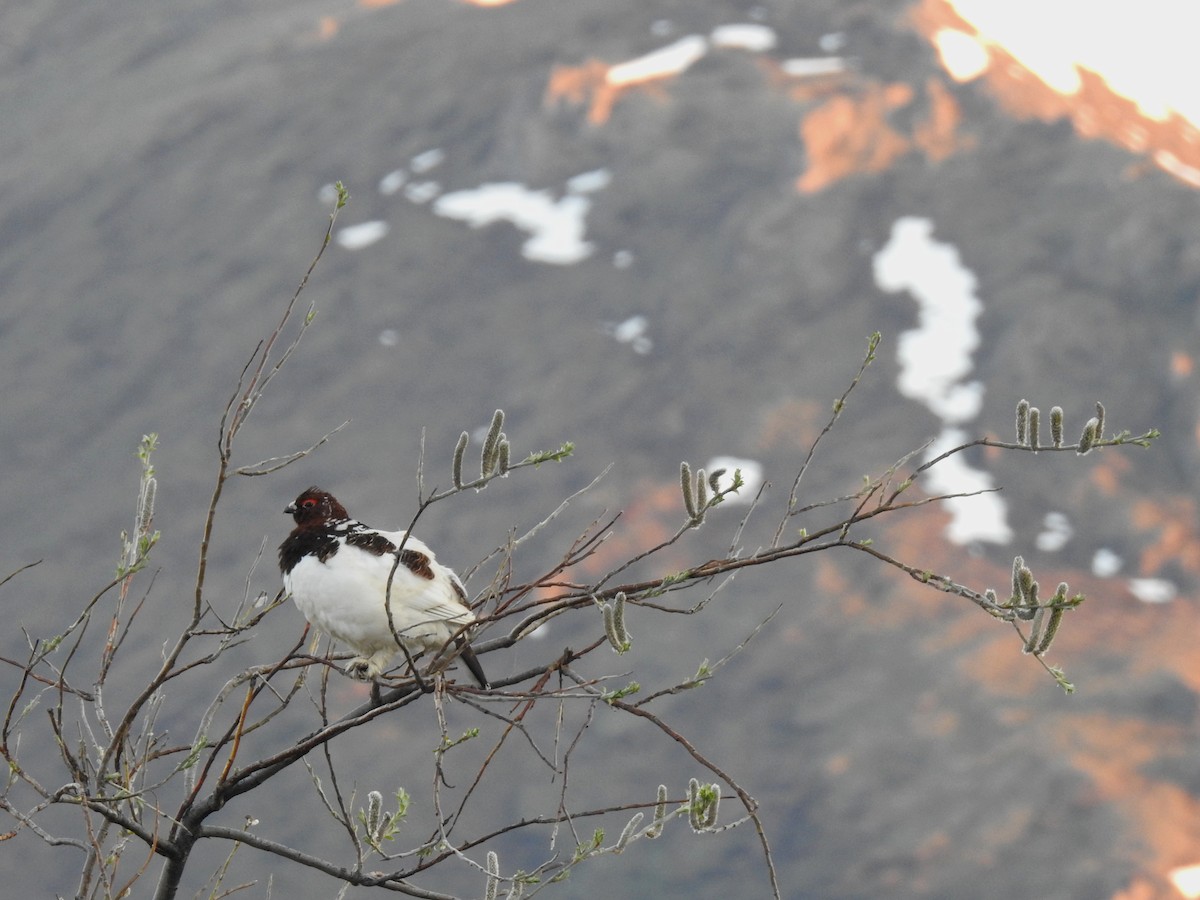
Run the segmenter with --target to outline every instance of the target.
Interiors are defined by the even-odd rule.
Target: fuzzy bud
[[[1029,634],[1023,648],[1022,652],[1026,654],[1033,653],[1039,642],[1040,631],[1045,612],[1045,607],[1038,607],[1034,612],[1031,623]]]
[[[720,480],[727,470],[724,468],[718,468],[708,475],[708,484],[713,493],[716,494],[720,492],[719,485]]]
[[[689,517],[693,520],[698,519],[698,514],[693,491],[693,480],[690,466],[686,461],[682,461],[680,468],[680,485],[683,496],[685,508]]]
[[[1016,442],[1023,446],[1027,445],[1028,439],[1028,425],[1030,406],[1028,400],[1022,399],[1018,404],[1016,410]]]
[[[1064,415],[1063,410],[1060,406],[1053,406],[1050,411],[1050,418],[1052,445],[1055,448],[1061,448],[1063,441]]]
[[[665,822],[668,793],[666,786],[660,784],[658,788],[653,824],[646,830],[645,835],[648,839],[654,839],[658,837],[662,834]]]
[[[704,469],[702,468],[696,471],[696,503],[698,510],[703,511],[708,505],[708,488]]]
[[[1010,601],[1011,605],[1018,605],[1022,598],[1021,582],[1020,577],[1021,570],[1025,568],[1023,557],[1017,554],[1013,559],[1011,584],[1012,586]]]
[[[495,851],[488,851],[486,855],[486,869],[487,879],[485,893],[485,900],[497,900],[500,882],[499,877],[499,867],[498,856]]]
[[[368,795],[368,801],[364,821],[368,843],[379,843],[382,825],[382,794],[377,791],[370,791]]]
[[[1034,652],[1039,656],[1047,652],[1053,640],[1057,633],[1063,617],[1066,611],[1066,607],[1055,607],[1051,612],[1040,642]]]
[[[614,652],[622,654],[629,650],[631,646],[631,637],[625,625],[625,612],[626,596],[625,592],[618,592],[611,603],[601,603],[605,634]]]
[[[481,476],[486,477],[495,470],[498,453],[498,448],[502,435],[502,430],[505,416],[503,410],[497,409],[495,412],[485,440],[481,454]]]
[[[613,852],[619,854],[624,850],[633,836],[644,817],[643,813],[637,812],[629,821],[623,829],[616,843],[613,848]]]
[[[1077,454],[1081,456],[1093,449],[1097,439],[1097,432],[1099,425],[1097,417],[1089,419],[1083,430],[1077,449]]]
[[[1018,571],[1017,575],[1019,591],[1020,596],[1026,605],[1031,605],[1032,601],[1032,597],[1036,590],[1036,584],[1031,571],[1028,567],[1022,566]]]
[[[689,780],[688,793],[688,810],[689,824],[694,831],[698,832],[700,829],[699,807],[700,801],[700,786],[697,779],[693,778]]]
[[[452,471],[453,482],[454,488],[462,488],[464,483],[463,478],[463,467],[465,452],[467,448],[469,440],[469,432],[463,431],[459,438],[454,451]]]
[[[994,589],[989,588],[984,591],[984,600],[990,607],[989,612],[995,614],[994,610],[998,610],[1000,607],[999,599]]]
[[[630,641],[630,636],[626,627],[625,622],[626,594],[623,592],[619,592],[614,596],[613,607],[613,628],[620,638],[622,643],[627,647]]]
[[[157,484],[156,478],[151,477],[146,480],[141,500],[139,512],[138,531],[142,534],[149,534],[151,523],[153,518]]]
[[[1028,621],[1034,618],[1039,606],[1039,585],[1033,578],[1031,571],[1024,567],[1020,572],[1021,592],[1021,603],[1016,610],[1018,618]]]
[[[632,639],[629,634],[629,629],[625,629],[625,593],[623,589],[612,600],[611,604],[604,604],[604,630],[609,642],[617,653],[623,653],[631,647]]]

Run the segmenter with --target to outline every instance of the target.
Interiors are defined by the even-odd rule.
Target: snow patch
[[[717,482],[718,488],[724,490],[732,485],[735,470],[740,470],[743,481],[743,485],[736,494],[729,494],[723,502],[727,504],[749,504],[754,500],[763,482],[763,465],[756,460],[729,456],[715,456],[708,461],[704,468],[710,474],[719,469],[726,469]]]
[[[815,58],[794,58],[785,60],[781,65],[782,70],[787,76],[800,78],[813,77],[842,73],[846,68],[845,60],[839,57],[819,57]]]
[[[955,247],[933,240],[933,223],[925,218],[903,217],[894,222],[889,240],[872,261],[877,287],[888,292],[907,292],[918,304],[918,326],[900,335],[897,352],[900,368],[897,388],[902,395],[919,401],[942,420],[943,429],[924,456],[928,460],[968,440],[966,432],[956,426],[976,418],[981,408],[985,388],[979,380],[965,381],[973,369],[972,354],[981,341],[976,322],[984,307],[975,294],[977,279],[962,265]],[[948,500],[944,507],[952,514],[947,537],[961,545],[977,541],[1007,544],[1012,538],[1003,501],[992,491],[996,485],[990,473],[972,468],[960,453],[943,461],[922,476],[929,490],[939,494],[973,494]]]
[[[380,220],[375,220],[339,229],[336,235],[336,239],[339,245],[350,250],[357,250],[369,246],[384,237],[389,232],[389,226],[387,222]]]
[[[1035,543],[1038,549],[1047,552],[1054,552],[1062,549],[1069,541],[1074,533],[1073,529],[1067,516],[1060,512],[1051,512],[1046,514],[1043,521],[1043,531],[1038,534]]]
[[[425,204],[437,197],[441,192],[441,186],[437,181],[427,180],[418,182],[410,182],[404,189],[404,195],[409,201],[419,205]]]
[[[619,86],[667,77],[684,72],[708,51],[708,42],[702,35],[689,35],[671,44],[637,58],[610,67],[606,75],[606,80],[610,85]]]
[[[407,182],[407,175],[403,170],[399,169],[390,172],[381,178],[378,184],[378,190],[381,195],[389,196],[394,194]]]
[[[952,78],[960,82],[966,82],[977,78],[986,71],[990,63],[988,49],[974,37],[956,29],[946,28],[935,33],[933,41],[943,64]]]
[[[903,395],[920,401],[949,425],[973,420],[981,409],[984,387],[977,381],[962,383],[973,367],[971,356],[981,340],[975,323],[984,308],[975,295],[976,277],[962,265],[956,247],[932,240],[933,222],[924,218],[902,217],[893,224],[890,240],[874,259],[874,272],[877,285],[887,292],[908,292],[918,304],[918,327],[900,334],[898,349],[901,371],[898,388]]]
[[[533,190],[515,182],[484,183],[477,189],[446,193],[437,199],[433,206],[434,212],[441,216],[463,221],[477,228],[499,221],[507,221],[531,235],[522,248],[522,255],[529,260],[558,265],[566,265],[578,262],[592,254],[593,245],[584,240],[584,218],[592,203],[587,197],[569,194],[556,201],[547,191]]]
[[[568,192],[578,194],[593,193],[608,187],[612,181],[612,172],[604,167],[595,170],[579,174],[567,180],[566,187]]]
[[[1130,590],[1138,600],[1146,603],[1155,604],[1167,603],[1174,599],[1177,593],[1177,589],[1174,583],[1166,579],[1154,578],[1130,578],[1127,583]]]
[[[415,174],[423,174],[431,170],[441,164],[444,160],[446,155],[443,149],[437,148],[433,148],[418,154],[411,159],[409,164],[411,171]]]
[[[710,37],[713,46],[746,50],[752,52],[764,52],[775,48],[778,41],[776,33],[772,28],[763,25],[745,23],[747,24],[730,24],[719,26],[712,31]]]
[[[629,345],[638,355],[647,355],[653,348],[653,342],[647,334],[648,324],[647,318],[642,315],[634,315],[619,323],[606,323],[605,331],[620,343]]]
[[[1091,571],[1095,576],[1106,578],[1117,574],[1123,566],[1124,561],[1120,556],[1110,549],[1106,548],[1101,548],[1094,553],[1091,565]]]

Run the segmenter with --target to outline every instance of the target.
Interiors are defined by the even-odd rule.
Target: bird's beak
[[[294,503],[287,505],[283,512],[286,514],[291,515],[296,514],[297,509]]]

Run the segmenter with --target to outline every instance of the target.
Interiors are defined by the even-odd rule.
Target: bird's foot
[[[349,662],[346,669],[346,673],[351,677],[357,680],[364,681],[372,681],[379,674],[379,670],[373,664],[370,658],[363,657],[358,657]]]

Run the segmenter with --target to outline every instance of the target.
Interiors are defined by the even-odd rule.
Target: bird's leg
[[[399,646],[405,657],[418,688],[425,693],[429,693],[432,689],[422,678],[414,659],[405,645],[402,642]]]
[[[395,651],[389,649],[377,651],[369,656],[356,657],[347,664],[347,674],[358,680],[367,681],[373,680],[383,673],[394,654]]]
[[[347,673],[353,678],[363,681],[369,681],[371,685],[370,700],[372,706],[378,706],[381,701],[381,686],[379,677],[394,654],[392,651],[380,651],[368,657],[358,657],[350,661],[347,667]]]

